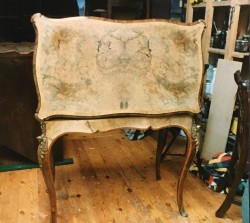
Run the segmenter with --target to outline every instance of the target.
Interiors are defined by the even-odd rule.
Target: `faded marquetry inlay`
[[[34,15],[33,20],[37,30],[38,42],[35,58],[35,80],[39,96],[38,118],[42,119],[54,116],[67,116],[90,117],[115,114],[167,114],[173,112],[192,112],[196,113],[200,112],[199,93],[202,79],[201,38],[204,27],[204,23],[198,23],[190,26],[171,23],[166,21],[136,22],[114,22],[82,17],[77,17],[73,19],[49,19],[39,15]]]

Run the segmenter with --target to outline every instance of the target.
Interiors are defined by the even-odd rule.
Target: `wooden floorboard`
[[[169,157],[161,164],[162,181],[155,181],[155,159],[156,141],[154,137],[148,135],[143,139],[135,141],[128,141],[121,130],[103,134],[89,135],[69,135],[65,141],[65,158],[73,158],[75,164],[56,166],[56,180],[55,185],[57,194],[58,214],[58,223],[138,223],[142,222],[151,223],[198,223],[202,222],[213,223],[241,223],[241,207],[234,205],[230,208],[225,217],[221,219],[215,217],[215,212],[224,199],[226,195],[213,192],[200,180],[195,176],[189,173],[184,188],[184,202],[186,210],[189,214],[187,218],[180,216],[178,212],[176,200],[176,188],[178,176],[183,162],[183,157]],[[49,223],[49,209],[48,198],[40,169],[0,172],[0,223]],[[179,139],[174,147],[174,151],[184,151],[185,139]]]

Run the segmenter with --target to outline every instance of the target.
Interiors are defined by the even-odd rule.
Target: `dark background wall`
[[[39,12],[49,17],[59,18],[64,17],[75,16],[79,16],[78,11],[77,0],[0,0],[0,42],[8,41],[15,42],[19,42],[24,41],[33,42],[35,38],[34,31],[30,21],[31,16],[35,13]],[[178,17],[180,12],[179,0],[151,0],[151,4],[150,17],[155,18],[163,18],[168,19],[172,17]],[[107,0],[85,0],[88,9],[88,15],[93,15],[91,13],[93,8],[107,8]]]
[[[162,18],[169,19],[171,16],[171,0],[151,0],[151,17],[154,18]]]
[[[35,37],[33,28],[30,21],[31,15],[38,12],[50,17],[59,17],[78,16],[78,11],[77,4],[76,0],[0,0],[0,42],[7,41],[19,42],[24,41],[28,41],[33,42]]]

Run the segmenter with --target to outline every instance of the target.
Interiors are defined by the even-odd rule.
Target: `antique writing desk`
[[[120,128],[153,129],[164,129],[168,127],[175,126],[182,128],[188,137],[188,144],[187,155],[179,179],[177,189],[177,200],[180,213],[185,216],[182,197],[184,180],[191,162],[195,153],[198,132],[194,117],[200,110],[200,94],[202,83],[202,73],[203,67],[201,49],[201,38],[205,25],[202,21],[192,25],[176,24],[163,20],[119,21],[96,18],[80,17],[60,19],[50,19],[36,13],[32,18],[37,33],[34,63],[34,76],[39,102],[36,115],[41,124],[43,134],[39,138],[40,144],[38,150],[38,157],[47,187],[50,199],[52,222],[56,222],[56,194],[54,186],[54,178],[55,170],[51,154],[52,145],[58,138],[66,134],[83,132],[88,133],[102,132]]]

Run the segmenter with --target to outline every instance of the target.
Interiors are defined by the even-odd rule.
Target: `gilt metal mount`
[[[201,126],[196,124],[194,120],[192,127],[192,137],[194,140],[195,141],[196,153],[198,152],[200,143],[200,128]]]
[[[42,133],[41,135],[37,137],[38,142],[39,140],[38,151],[38,161],[40,166],[42,166],[42,162],[48,150],[48,138],[46,136],[46,125],[44,120],[42,120],[41,123],[41,127]]]

